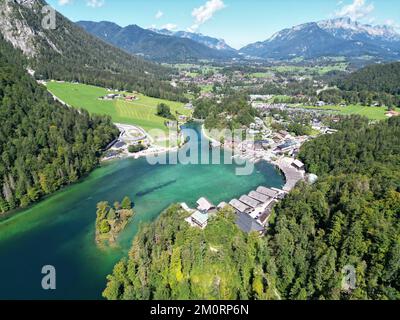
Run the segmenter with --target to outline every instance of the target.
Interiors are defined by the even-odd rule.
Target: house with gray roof
[[[248,196],[262,203],[266,203],[272,199],[268,196],[263,194],[256,191],[251,191]]]
[[[260,202],[246,195],[244,195],[240,197],[239,201],[254,209],[260,206]]]
[[[240,212],[247,213],[251,211],[251,208],[243,203],[236,199],[234,199],[229,202],[229,203],[236,211]]]
[[[195,211],[190,217],[192,222],[198,226],[203,229],[207,226],[209,217],[208,213],[203,213],[199,211]]]
[[[247,233],[256,232],[262,235],[265,231],[264,227],[255,220],[245,213],[238,212],[236,218],[236,223],[239,228],[244,232]]]
[[[207,198],[203,197],[197,201],[198,207],[197,209],[202,212],[207,212],[213,209],[215,209],[215,207]]]
[[[257,192],[258,192],[269,197],[274,199],[275,198],[280,194],[277,191],[261,186],[257,188]]]

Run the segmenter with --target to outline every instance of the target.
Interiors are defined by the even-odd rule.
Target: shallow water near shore
[[[0,223],[0,299],[100,299],[106,283],[106,275],[110,273],[115,263],[128,252],[134,237],[142,223],[153,221],[166,208],[173,203],[184,202],[194,207],[197,199],[204,195],[216,204],[222,201],[227,201],[246,193],[261,185],[281,188],[284,183],[284,177],[273,165],[263,162],[256,164],[254,174],[247,176],[237,176],[235,173],[236,165],[150,165],[144,157],[138,160],[130,159],[111,162],[102,166],[81,182],[66,188],[37,204]],[[112,203],[127,195],[134,201],[136,215],[120,236],[116,248],[99,249],[94,240],[94,228],[97,202],[106,200]],[[57,273],[57,289],[53,291],[44,291],[41,286],[42,275],[41,270],[44,265],[54,265]],[[190,125],[191,128],[201,131],[199,125]],[[199,140],[188,143],[199,144]],[[222,158],[225,151],[221,151]]]

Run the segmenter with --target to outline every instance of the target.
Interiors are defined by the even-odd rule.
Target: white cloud
[[[170,31],[172,31],[176,30],[178,26],[175,24],[169,23],[164,25],[160,28],[162,29],[166,29]]]
[[[105,0],[87,0],[86,2],[88,7],[98,8],[104,6],[105,2]]]
[[[157,19],[159,19],[164,16],[164,13],[163,12],[159,10],[156,14],[155,17]]]
[[[349,17],[354,20],[358,20],[364,18],[374,11],[375,7],[372,3],[367,3],[367,1],[365,0],[354,0],[352,4],[346,5],[343,6],[340,10],[336,12],[336,16],[341,17]]]
[[[195,22],[188,30],[192,31],[192,32],[196,30],[203,24],[207,21],[211,19],[217,11],[219,11],[225,8],[226,7],[223,1],[224,0],[209,0],[203,5],[199,7],[194,9],[192,12],[192,16],[195,18]]]
[[[61,6],[67,5],[71,4],[73,0],[58,0],[58,4]]]
[[[390,19],[386,19],[384,23],[388,26],[393,28],[398,31],[400,30],[400,24],[395,21],[396,20]]]

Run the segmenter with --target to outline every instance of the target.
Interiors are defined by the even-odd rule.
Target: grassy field
[[[110,115],[115,123],[138,125],[147,131],[153,129],[160,129],[167,133],[168,130],[164,123],[167,120],[156,115],[157,109],[157,105],[162,102],[170,106],[172,114],[176,112],[189,116],[190,110],[185,109],[182,103],[169,101],[161,99],[151,98],[140,94],[136,95],[140,99],[132,102],[121,100],[103,101],[98,98],[110,93],[106,89],[98,87],[79,84],[50,82],[46,85],[49,91],[63,101],[73,107],[85,109],[89,111],[89,113]]]
[[[388,118],[385,114],[387,111],[387,107],[372,107],[357,105],[350,105],[345,107],[335,106],[322,106],[324,107],[309,106],[301,107],[307,109],[313,109],[331,111],[343,115],[351,115],[356,114],[364,116],[372,120],[383,120]],[[395,110],[400,112],[400,109]]]
[[[272,78],[273,74],[274,73],[268,72],[258,72],[250,74],[250,77],[255,78],[263,79]]]
[[[202,85],[200,86],[201,88],[201,92],[204,93],[209,93],[213,91],[213,85]]]
[[[334,71],[345,71],[347,68],[348,64],[344,62],[340,62],[326,66],[305,67],[301,66],[279,66],[268,68],[269,70],[273,72],[284,73],[288,73],[302,75],[309,75],[314,74],[323,75],[329,72]]]

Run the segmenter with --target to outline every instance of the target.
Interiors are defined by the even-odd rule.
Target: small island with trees
[[[106,244],[110,245],[115,243],[118,236],[120,232],[124,230],[128,223],[134,215],[133,204],[129,197],[125,197],[120,204],[117,200],[112,207],[107,201],[98,202],[97,206],[96,233],[96,242],[100,245]]]

